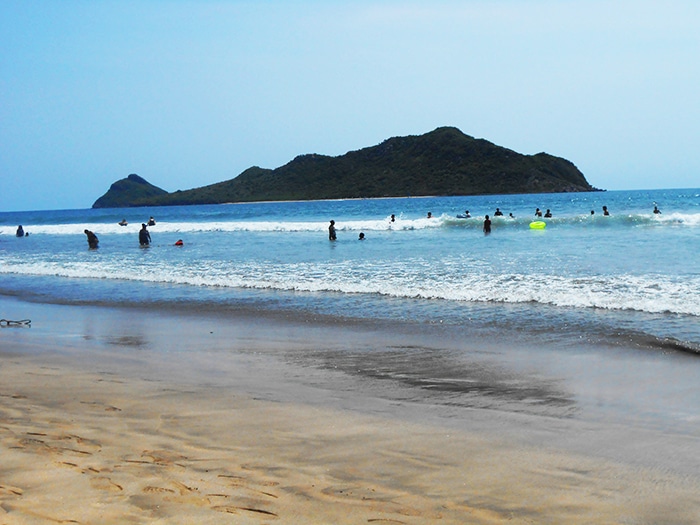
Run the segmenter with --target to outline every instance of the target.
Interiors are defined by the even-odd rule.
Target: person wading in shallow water
[[[87,237],[87,241],[90,249],[97,249],[98,247],[99,242],[98,238],[95,233],[85,228],[84,233],[85,233]]]
[[[489,235],[491,232],[491,221],[488,214],[487,216],[486,214],[483,226],[483,230],[485,235]]]
[[[142,223],[142,227],[140,231],[139,232],[139,242],[141,246],[147,246],[151,243],[151,239],[150,234],[145,223]]]
[[[336,240],[336,236],[335,221],[331,219],[330,224],[328,229],[329,233],[329,240],[334,241]]]
[[[487,235],[491,233],[491,220],[488,215],[484,218],[484,235]]]

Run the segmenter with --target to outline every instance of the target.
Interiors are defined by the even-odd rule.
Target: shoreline
[[[0,337],[0,522],[54,523],[58,520],[147,523],[193,522],[224,523],[234,515],[238,523],[442,523],[693,523],[700,509],[697,437],[678,432],[670,442],[676,450],[657,450],[653,429],[624,421],[534,413],[508,409],[518,400],[488,408],[450,404],[410,385],[350,373],[358,356],[343,353],[347,345],[357,345],[368,359],[374,347],[391,347],[394,366],[398,351],[408,352],[406,335],[388,332],[365,333],[355,327],[293,322],[271,325],[248,318],[181,316],[171,312],[36,304],[1,297],[2,317],[33,317],[32,328],[3,328]],[[581,446],[581,442],[598,440],[601,447],[623,437],[636,452],[626,456]],[[511,389],[518,380],[531,384],[534,378],[514,361],[512,371],[521,370],[523,377],[507,376]],[[646,449],[659,457],[646,466],[635,459]],[[479,348],[485,363],[494,356],[490,348]],[[417,341],[429,350],[440,341]],[[681,469],[672,458],[677,462],[691,463],[689,470]],[[559,358],[581,361],[583,354]]]

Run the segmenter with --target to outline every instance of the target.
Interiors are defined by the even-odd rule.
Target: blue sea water
[[[700,189],[679,190],[619,191],[565,194],[380,199],[212,205],[202,206],[11,212],[0,213],[0,293],[45,302],[126,305],[157,305],[186,309],[268,311],[333,320],[337,319],[460,327],[475,335],[572,345],[588,342],[700,352]],[[145,249],[138,245],[138,229],[152,215],[158,223],[150,228],[153,243]],[[551,209],[553,216],[542,230],[531,229],[535,208]],[[98,250],[88,250],[84,229],[95,231],[101,241]],[[332,218],[337,225],[337,242],[329,241],[327,227]],[[483,235],[483,216],[492,216],[492,233]],[[14,233],[20,223],[29,235],[18,239]],[[493,217],[496,207],[506,216]],[[472,218],[458,218],[468,209]],[[125,217],[128,227],[116,224]],[[605,204],[611,216],[602,216]],[[662,214],[651,213],[657,204]],[[173,246],[179,238],[185,245]]]

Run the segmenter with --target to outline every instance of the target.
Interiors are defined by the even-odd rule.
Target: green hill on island
[[[420,196],[442,196],[596,191],[571,161],[544,153],[524,155],[482,139],[476,139],[452,127],[442,127],[423,135],[390,138],[378,145],[354,151],[335,157],[314,154],[300,155],[285,165],[275,169],[252,167],[231,180],[184,191],[168,192],[150,184],[136,174],[115,182],[108,191],[93,204],[93,208],[169,205],[210,204],[235,202],[336,199]]]
[[[109,190],[93,204],[92,208],[130,207],[139,205],[134,203],[161,196],[168,195],[168,192],[149,183],[141,177],[135,174],[131,174],[126,178],[118,181],[112,184]]]

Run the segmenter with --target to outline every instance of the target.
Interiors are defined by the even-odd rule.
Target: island
[[[380,144],[333,157],[319,154],[307,154],[298,156],[288,163],[275,169],[252,167],[230,180],[192,189],[169,192],[151,184],[135,173],[115,182],[105,194],[94,202],[93,208],[213,204],[243,202],[427,196],[447,196],[576,192],[601,191],[589,184],[577,167],[568,160],[545,153],[526,155],[465,134],[455,127],[441,127],[422,135],[389,138]]]

